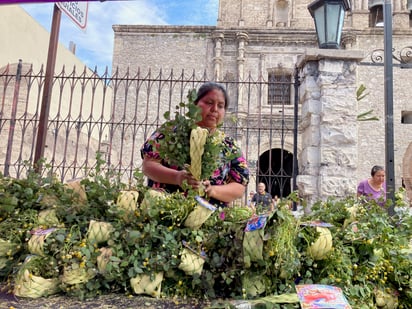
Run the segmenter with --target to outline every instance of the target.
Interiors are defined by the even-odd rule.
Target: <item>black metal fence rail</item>
[[[145,139],[164,121],[165,111],[176,112],[175,106],[182,102],[186,102],[188,91],[209,80],[206,73],[161,71],[154,73],[150,70],[143,71],[137,68],[136,72],[115,70],[113,74],[106,72],[100,76],[86,68],[80,71],[75,68],[68,70],[63,67],[60,73],[54,76],[51,101],[46,134],[46,147],[44,151],[44,173],[49,172],[53,173],[63,181],[83,177],[96,166],[96,154],[100,152],[106,163],[104,168],[117,172],[127,181],[132,181],[134,172],[141,167],[140,148]],[[238,140],[250,165],[253,183],[264,181],[272,192],[284,197],[290,190],[290,181],[293,176],[289,160],[293,155],[294,133],[296,122],[293,117],[293,104],[285,96],[285,104],[271,105],[267,103],[268,83],[262,76],[254,79],[249,75],[242,82],[230,78],[220,82],[226,87],[231,101],[224,125],[223,130]],[[0,170],[3,174],[18,178],[24,177],[34,163],[36,142],[38,131],[42,92],[45,76],[43,67],[36,74],[30,65],[19,63],[0,68]],[[284,92],[289,97],[294,88],[289,79],[276,81],[277,94]]]

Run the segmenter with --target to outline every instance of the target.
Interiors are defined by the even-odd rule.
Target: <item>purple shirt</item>
[[[358,194],[361,195],[368,197],[368,199],[373,199],[380,203],[381,204],[385,202],[386,200],[386,183],[383,183],[382,189],[378,191],[374,190],[371,186],[368,181],[368,179],[366,179],[361,181],[358,185],[357,190]]]

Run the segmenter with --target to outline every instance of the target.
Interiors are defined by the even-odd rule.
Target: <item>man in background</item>
[[[274,210],[274,206],[271,194],[265,191],[266,187],[264,183],[260,182],[257,187],[257,193],[253,196],[252,201],[252,203],[257,213],[264,212],[272,211]]]

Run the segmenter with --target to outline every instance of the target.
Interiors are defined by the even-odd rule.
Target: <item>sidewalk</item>
[[[0,308],[7,309],[75,309],[97,308],[102,309],[134,309],[138,308],[149,309],[161,309],[165,308],[170,309],[184,308],[199,309],[204,308],[208,305],[200,303],[196,300],[186,301],[176,301],[168,299],[160,299],[138,296],[133,296],[129,297],[121,294],[116,294],[104,295],[97,298],[85,300],[82,301],[74,297],[63,296],[59,295],[46,298],[31,299],[27,298],[17,298],[13,295],[0,292]]]

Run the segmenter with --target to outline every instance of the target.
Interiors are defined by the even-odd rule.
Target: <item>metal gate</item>
[[[96,154],[100,153],[105,162],[104,167],[120,174],[125,181],[132,181],[134,172],[141,167],[140,147],[145,139],[163,122],[163,114],[167,111],[174,112],[177,104],[186,100],[186,95],[190,89],[197,88],[204,82],[209,80],[206,73],[189,72],[167,73],[147,71],[105,73],[100,76],[86,68],[80,71],[75,68],[69,71],[64,68],[53,79],[52,95],[46,135],[46,147],[44,151],[44,173],[51,172],[64,181],[85,176],[96,165]],[[223,130],[238,141],[247,159],[252,174],[248,190],[255,190],[258,182],[264,182],[272,195],[284,197],[296,189],[297,162],[298,80],[297,69],[293,74],[285,75],[274,74],[265,80],[262,76],[255,78],[249,75],[242,81],[226,76],[220,83],[225,86],[231,99]],[[44,70],[35,73],[29,64],[17,63],[0,68],[0,168],[3,174],[22,179],[34,164],[36,140],[38,136],[39,119],[45,74]]]

